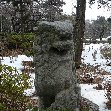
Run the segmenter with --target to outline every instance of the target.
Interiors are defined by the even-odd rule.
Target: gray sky
[[[89,20],[94,19],[96,19],[98,15],[99,16],[105,16],[105,18],[109,18],[107,17],[111,16],[111,11],[107,11],[107,7],[105,8],[97,9],[97,4],[92,5],[90,9],[89,6],[89,5],[87,2],[86,9],[86,19],[91,19]],[[72,12],[72,9],[75,13],[75,8],[74,10],[73,5],[76,5],[76,1],[75,3],[76,0],[63,0],[67,3],[65,4],[67,5],[63,6],[64,13],[69,14],[73,13]],[[88,1],[89,0],[87,0],[87,1]]]

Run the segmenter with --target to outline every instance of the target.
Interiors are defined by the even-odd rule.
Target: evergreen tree
[[[11,19],[14,33],[15,32],[23,32],[21,33],[26,32],[30,29],[30,20],[31,18],[30,14],[31,16],[30,5],[32,1],[33,0],[3,0],[0,2],[4,2],[11,3],[12,4],[13,10],[12,9],[13,14],[11,15]]]
[[[66,3],[62,0],[44,0],[41,4],[41,8],[43,8],[42,12],[43,14],[43,18],[45,18],[45,20],[50,21],[54,21],[59,19],[59,17],[63,11],[62,6]]]

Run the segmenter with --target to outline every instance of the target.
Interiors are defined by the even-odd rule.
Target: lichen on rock
[[[34,47],[35,53],[34,57],[35,67],[35,86],[37,93],[37,94],[40,98],[41,102],[41,106],[42,108],[46,108],[51,107],[52,109],[56,109],[57,107],[61,108],[65,107],[71,109],[76,109],[77,105],[76,100],[77,102],[78,96],[78,95],[76,91],[76,84],[77,80],[76,75],[74,72],[73,66],[74,62],[73,60],[74,56],[74,47],[72,31],[73,31],[73,26],[71,22],[66,21],[62,22],[58,21],[52,22],[51,22],[44,21],[40,22],[36,31],[37,35],[35,38]],[[62,98],[65,102],[66,100],[67,104],[62,101],[63,102],[57,102],[60,100],[56,99],[59,97],[57,96],[61,96],[59,98]],[[59,103],[59,107],[57,104],[55,103]],[[73,91],[72,89],[73,86]]]

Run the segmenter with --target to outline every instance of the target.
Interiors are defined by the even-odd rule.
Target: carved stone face
[[[48,96],[55,97],[55,95],[61,91],[70,87],[73,82],[72,76],[73,76],[72,70],[73,46],[74,46],[73,44],[72,33],[68,32],[63,29],[59,28],[56,27],[56,24],[52,23],[53,24],[52,26],[50,22],[49,25],[47,22],[39,25],[37,32],[37,36],[35,39],[34,47],[35,53],[34,61],[36,66],[35,67],[35,87],[38,93],[38,96],[42,97],[47,95]],[[62,25],[61,27],[63,27]]]
[[[60,55],[66,55],[70,49],[71,51],[72,49],[73,42],[72,37],[72,32],[69,31],[68,33],[69,28],[70,29],[72,30],[72,26],[71,25],[68,29],[67,27],[68,30],[64,29],[62,25],[61,26],[57,25],[60,23],[55,23],[55,24],[52,22],[53,23],[49,22],[45,22],[47,23],[42,22],[44,23],[39,25],[41,26],[39,26],[37,32],[38,30],[37,35],[38,35],[35,41],[36,50],[38,50],[38,53],[44,52],[42,53],[48,53],[52,52],[53,54]]]

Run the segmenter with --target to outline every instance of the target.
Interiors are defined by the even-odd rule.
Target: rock
[[[57,94],[57,96],[55,98],[55,102],[51,104],[50,108],[55,110],[64,109],[64,108],[70,111],[75,111],[76,106],[77,108],[77,103],[76,102],[78,101],[76,101],[78,97],[77,98],[77,94],[75,94],[75,87],[71,87],[68,89],[64,90]],[[80,90],[79,88],[78,91]]]
[[[68,111],[70,108],[70,111],[76,111],[73,109],[77,106],[74,105],[76,104],[75,101],[77,97],[77,96],[74,91],[73,88],[71,88],[68,90],[62,91],[58,94],[57,95],[55,99],[55,102],[51,104],[51,107],[49,108],[57,110],[64,108],[66,108]],[[87,108],[88,111],[99,111],[99,106],[91,101],[83,97],[81,97],[81,101],[80,105],[81,103],[81,108],[82,110],[86,108]]]
[[[99,106],[91,101],[83,97],[81,97],[81,108],[83,108],[87,107],[89,110],[90,111],[99,111]]]
[[[45,22],[40,22],[36,32],[37,33],[37,37],[35,37],[34,48],[35,53],[34,57],[35,67],[35,88],[37,92],[37,96],[41,97],[40,98],[40,104],[43,109],[43,107],[45,108],[54,106],[55,107],[53,103],[55,102],[55,104],[58,97],[63,98],[64,101],[67,97],[67,100],[65,100],[69,103],[73,103],[69,100],[71,100],[70,96],[72,96],[74,102],[73,105],[74,110],[77,106],[78,96],[78,92],[76,91],[77,85],[76,87],[77,79],[75,73],[73,57],[74,55],[74,50],[73,46],[74,46],[73,42],[72,29],[73,28],[70,22],[67,22],[67,27],[64,26],[66,26],[65,22],[49,22],[43,21]],[[59,107],[65,106],[65,102],[64,104],[62,100],[59,105]],[[69,108],[72,107],[67,105],[68,109]],[[68,94],[72,94],[72,95],[69,96]],[[71,87],[73,87],[73,91],[72,88]],[[52,106],[50,105],[53,104]]]

